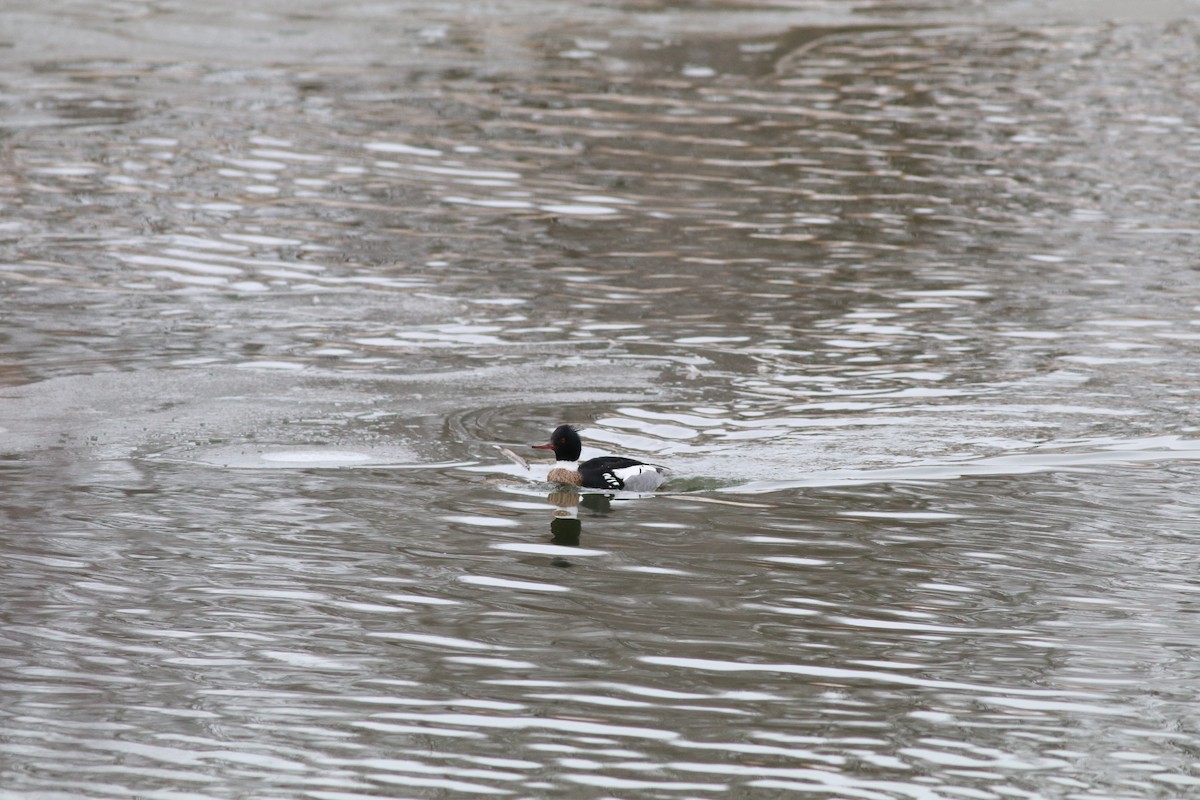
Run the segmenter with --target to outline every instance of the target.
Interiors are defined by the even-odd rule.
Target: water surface
[[[1196,712],[1198,425],[1194,410],[1200,295],[1195,259],[1200,112],[1193,74],[1200,32],[1184,4],[1113,5],[1104,19],[1072,5],[1051,15],[1025,5],[808,3],[779,6],[544,5],[534,1],[487,6],[150,4],[20,4],[3,20],[0,260],[0,440],[5,588],[0,594],[0,793],[6,798],[461,797],[1179,798],[1200,782]],[[582,427],[589,453],[629,453],[670,467],[674,480],[653,498],[559,491],[505,458],[566,420]]]

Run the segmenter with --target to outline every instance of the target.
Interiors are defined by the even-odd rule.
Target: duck
[[[550,482],[586,488],[643,492],[652,492],[666,481],[665,468],[628,458],[615,456],[603,456],[579,463],[582,445],[578,431],[570,425],[564,424],[559,426],[552,432],[549,443],[530,445],[534,449],[554,451],[556,460],[547,477]]]

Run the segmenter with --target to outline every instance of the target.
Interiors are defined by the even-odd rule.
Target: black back
[[[583,488],[595,488],[619,490],[624,488],[624,482],[614,474],[615,470],[642,465],[644,462],[622,457],[612,456],[605,456],[591,459],[578,465]]]

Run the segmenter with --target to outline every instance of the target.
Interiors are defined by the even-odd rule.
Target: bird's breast
[[[557,467],[550,470],[547,477],[548,482],[578,486],[582,486],[582,476],[577,470],[573,470]]]

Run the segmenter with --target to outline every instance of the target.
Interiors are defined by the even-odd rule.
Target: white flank
[[[625,491],[646,492],[655,490],[665,481],[665,477],[657,466],[643,464],[614,470],[614,474],[623,481]]]

